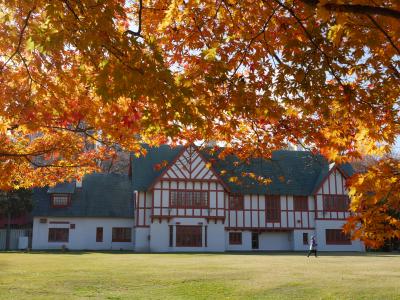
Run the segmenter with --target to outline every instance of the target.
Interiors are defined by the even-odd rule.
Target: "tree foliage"
[[[340,162],[369,155],[382,155],[389,152],[399,131],[400,54],[400,2],[395,0],[351,0],[345,1],[323,0],[209,0],[202,1],[178,0],[86,0],[64,0],[46,1],[2,0],[0,4],[0,140],[0,188],[6,189],[53,183],[98,169],[98,160],[113,157],[113,145],[117,144],[136,153],[141,153],[140,142],[154,144],[211,140],[224,141],[227,146],[222,156],[234,150],[240,157],[256,156],[269,157],[273,149],[286,147],[288,143],[301,143],[312,151],[322,153],[330,160]],[[368,186],[352,181],[358,192],[364,195]],[[371,169],[365,176],[380,176],[375,169]],[[353,210],[359,202],[355,192]],[[389,160],[382,160],[381,165],[391,164]],[[100,146],[94,148],[87,145],[94,143]]]
[[[369,246],[373,248],[381,247],[385,241],[395,239],[400,239],[400,161],[395,158],[388,158],[377,162],[369,168],[367,172],[358,174],[352,177],[349,184],[351,186],[350,193],[352,199],[351,206],[351,210],[353,213],[345,227],[349,231],[353,232],[355,238],[361,238]]]
[[[32,198],[32,191],[27,189],[18,189],[20,190],[4,191],[0,191],[0,217],[3,217],[7,219],[5,250],[10,250],[11,226],[11,221],[13,217],[18,217],[31,211],[33,207]]]
[[[33,207],[32,198],[32,194],[31,190],[23,189],[8,191],[7,192],[1,191],[0,194],[0,216],[5,216],[9,215],[12,217],[18,217],[25,213],[27,213],[31,211]]]

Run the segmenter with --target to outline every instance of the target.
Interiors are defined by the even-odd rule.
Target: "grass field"
[[[400,255],[392,254],[323,254],[318,258],[307,258],[302,254],[265,253],[261,254],[152,254],[72,252],[67,254],[57,253],[11,253],[0,253],[0,299],[80,299],[84,298],[107,299],[227,299],[387,299],[400,299]]]

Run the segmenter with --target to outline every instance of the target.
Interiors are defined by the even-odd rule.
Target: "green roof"
[[[59,193],[63,194],[67,193],[68,194],[73,194],[75,191],[75,182],[64,182],[66,183],[61,183],[49,188],[47,192],[50,194],[55,194]]]
[[[329,171],[336,165],[332,164],[330,165],[326,164],[325,164],[316,180],[314,188],[312,192],[315,193],[320,187],[320,186],[329,173]],[[354,170],[351,165],[352,164],[347,163],[335,166],[340,169],[345,176],[349,177],[353,175],[354,174]]]
[[[101,217],[134,218],[134,207],[133,192],[131,182],[128,176],[113,174],[95,174],[86,175],[83,179],[82,188],[73,190],[71,206],[66,208],[52,208],[50,204],[50,196],[49,191],[57,191],[56,194],[63,188],[64,184],[54,188],[49,188],[35,189],[33,196],[34,207],[32,212],[33,216],[74,217]]]
[[[166,168],[157,168],[157,165],[162,163],[164,161],[171,162],[182,150],[184,146],[179,146],[173,148],[167,145],[163,145],[159,147],[149,147],[145,145],[144,147],[147,151],[146,156],[142,156],[138,158],[133,158],[132,170],[132,174],[133,190],[145,191],[162,172]]]
[[[229,156],[222,160],[217,158],[217,154],[212,154],[207,148],[200,151],[204,157],[211,162],[215,171],[221,178],[232,193],[251,194],[292,195],[312,195],[316,185],[326,177],[329,172],[329,165],[327,160],[323,156],[314,154],[308,151],[296,151],[282,150],[273,152],[272,158],[268,160],[259,158],[251,159],[247,162],[240,161],[236,156]],[[155,147],[151,148],[147,147],[147,155],[132,159],[132,167],[133,189],[140,191],[147,190],[163,171],[166,167],[160,169],[155,166],[163,161],[171,163],[174,159],[182,150],[182,146],[174,148],[165,145],[158,148]],[[244,173],[253,173],[257,176],[270,179],[271,184],[261,184],[258,180],[242,175]],[[346,172],[347,176],[352,174],[352,169],[350,165],[345,165]],[[232,177],[239,177],[238,182],[232,182],[228,179]]]

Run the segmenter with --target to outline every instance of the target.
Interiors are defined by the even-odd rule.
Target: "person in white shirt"
[[[310,255],[310,254],[314,253],[316,258],[317,256],[317,244],[315,236],[312,236],[310,243],[310,249],[307,256],[308,258]]]

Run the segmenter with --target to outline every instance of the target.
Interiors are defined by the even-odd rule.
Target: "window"
[[[253,230],[252,235],[252,249],[259,249],[259,234],[258,232],[254,232]]]
[[[303,233],[303,245],[308,245],[309,244],[308,237],[308,233]]]
[[[205,226],[204,229],[205,243],[205,247],[208,247],[207,242],[208,244],[207,230],[207,226]]]
[[[112,242],[131,242],[131,228],[127,227],[128,228],[124,227],[118,228],[119,227],[116,227],[112,228]]]
[[[68,242],[69,240],[69,229],[67,228],[49,228],[48,241],[51,242]]]
[[[297,211],[308,211],[308,197],[306,196],[294,196],[294,210]]]
[[[280,200],[280,196],[270,195],[266,195],[266,222],[280,222],[281,215]]]
[[[327,211],[348,211],[349,207],[349,197],[345,195],[323,195],[323,202],[324,210]]]
[[[242,243],[242,232],[229,232],[229,244],[234,245],[241,245]]]
[[[341,229],[326,229],[326,244],[351,244],[351,240],[349,235],[345,234]]]
[[[207,208],[208,206],[208,192],[206,191],[171,191],[170,194],[170,205],[171,207],[180,208]]]
[[[241,195],[230,195],[229,198],[229,209],[234,210],[243,210],[244,206],[244,197]]]
[[[202,226],[178,226],[177,224],[176,229],[176,246],[179,247],[201,247],[202,245]]]
[[[96,242],[103,242],[103,227],[97,227],[96,230]]]
[[[171,225],[169,225],[169,247],[173,247],[173,226]]]
[[[70,206],[70,196],[67,194],[53,194],[51,197],[51,206],[56,208],[59,207],[66,207]]]

